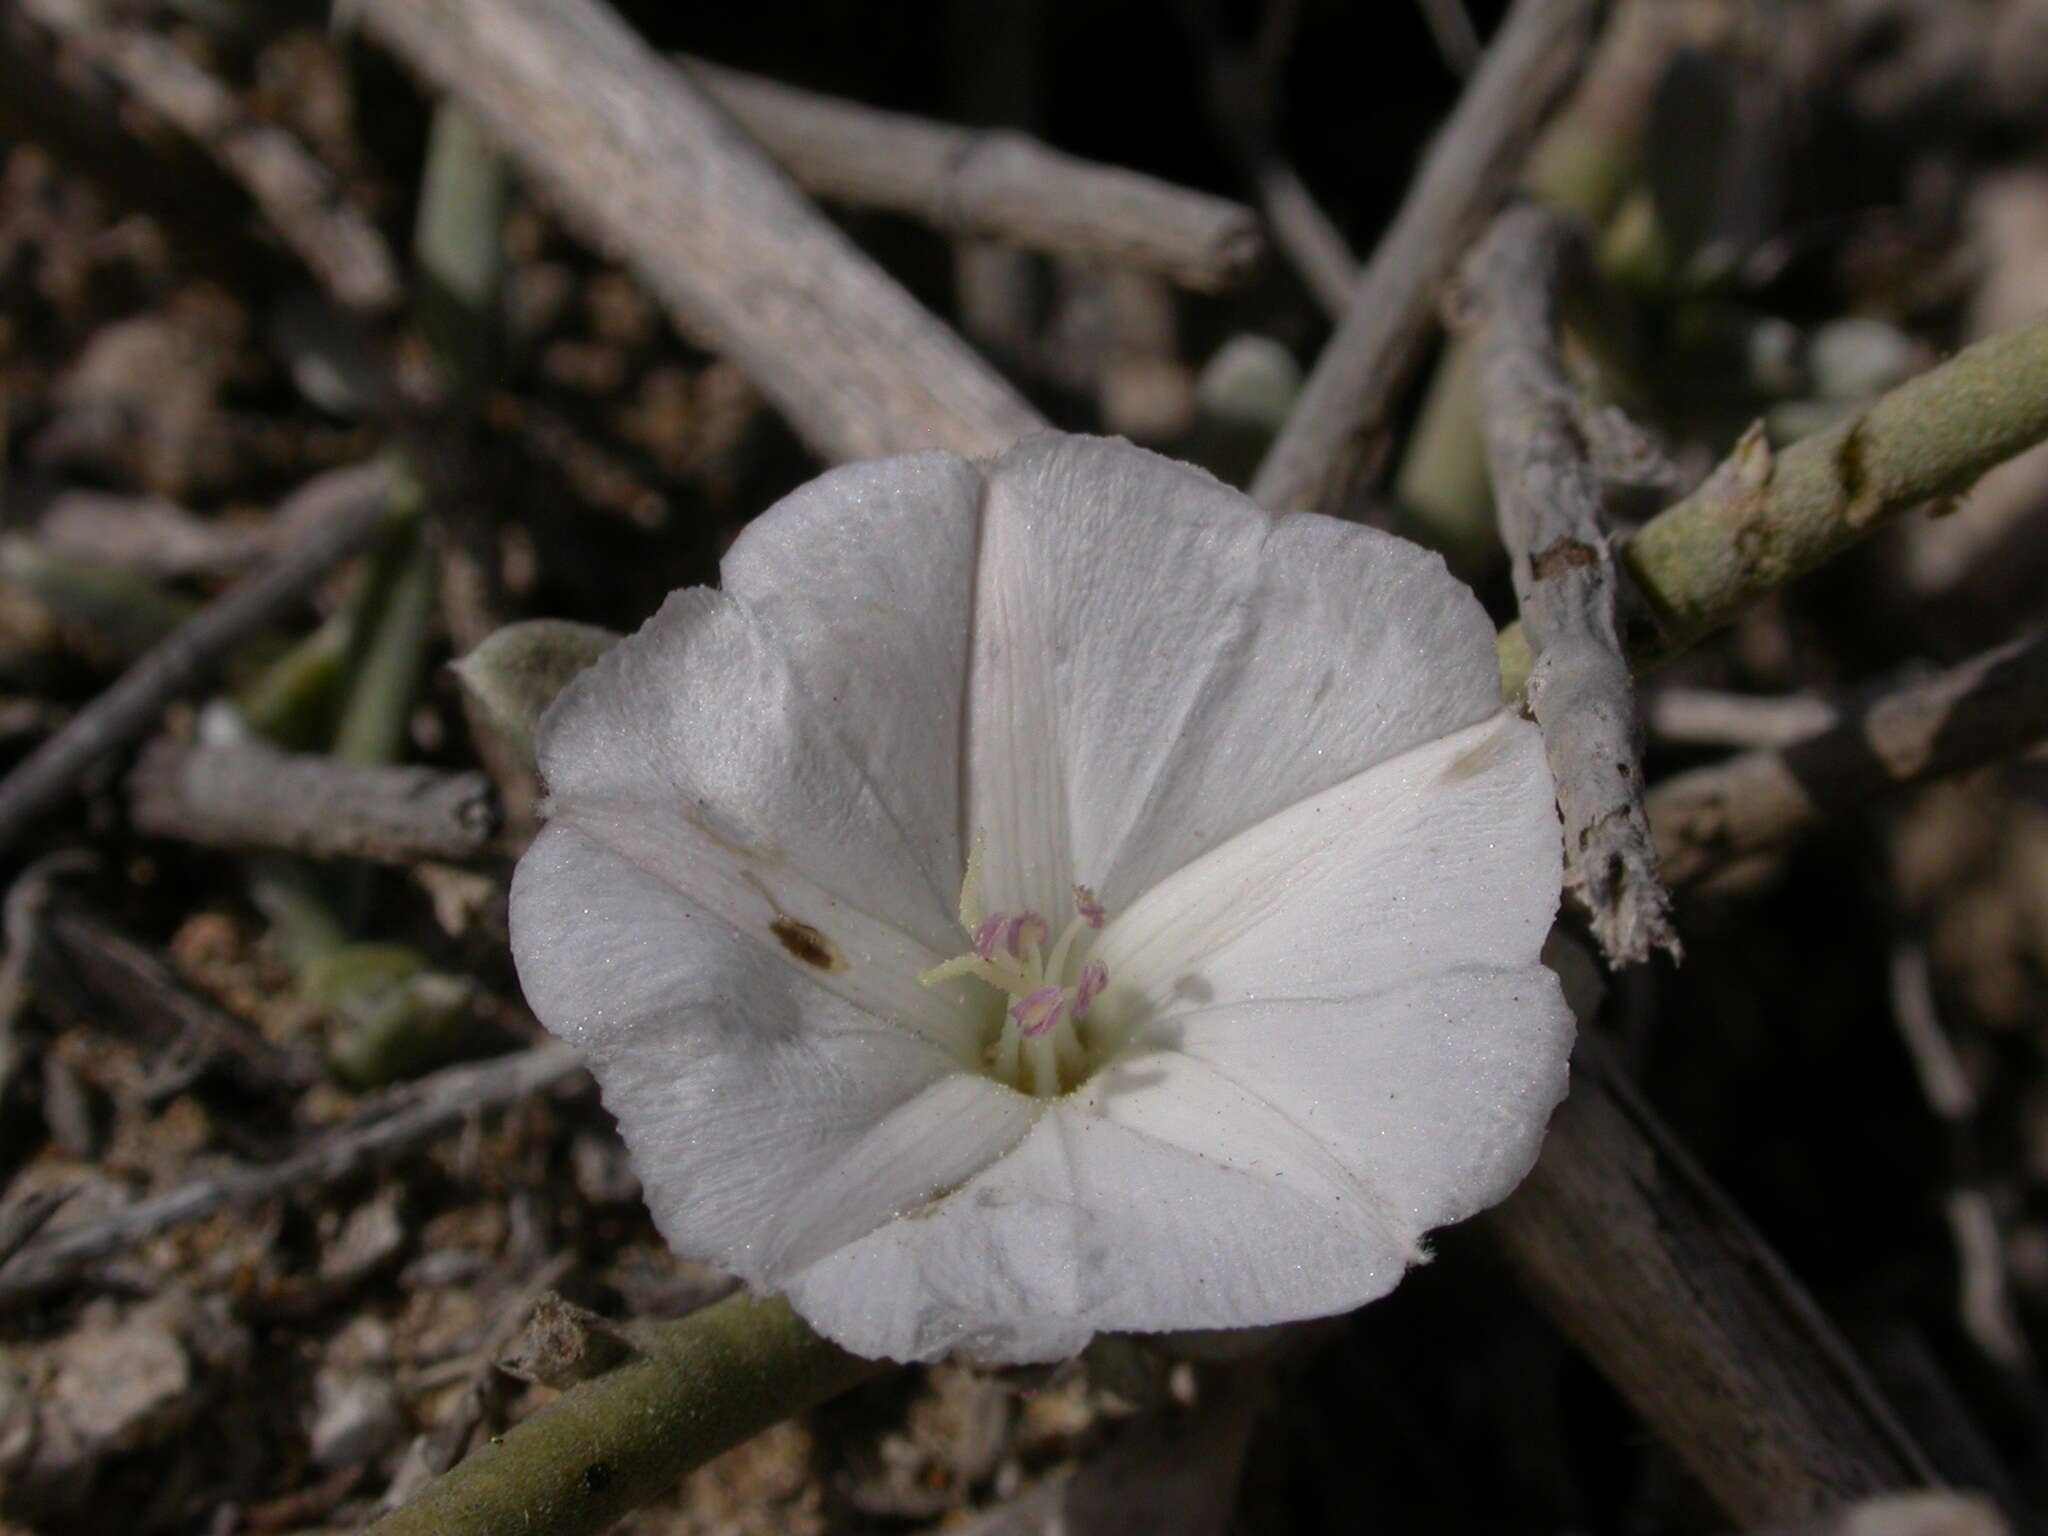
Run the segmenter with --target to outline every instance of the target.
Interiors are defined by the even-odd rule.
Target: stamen
[[[1098,930],[1103,927],[1106,915],[1092,888],[1084,885],[1074,885],[1073,891],[1077,915],[1090,927]]]
[[[1107,984],[1107,970],[1104,962],[1091,960],[1083,966],[1075,993],[1071,1015],[1076,1021],[1085,1018],[1093,1002]]]
[[[1012,970],[1006,970],[994,962],[983,960],[971,954],[963,954],[949,959],[918,974],[917,979],[921,985],[934,986],[961,974],[972,975],[1003,992],[1016,992],[1019,979]]]
[[[1073,913],[1046,954],[1053,925],[1033,909],[983,914],[980,898],[984,838],[978,833],[965,872],[960,900],[960,919],[971,949],[921,972],[918,981],[931,986],[961,975],[972,975],[1006,997],[1001,1027],[987,1044],[987,1066],[993,1078],[1042,1097],[1063,1093],[1086,1078],[1093,1069],[1098,1048],[1076,1031],[1076,1024],[1088,1016],[1107,986],[1109,972],[1102,961],[1080,963],[1072,985],[1065,985],[1076,946],[1105,924],[1106,913],[1091,886],[1073,885]]]
[[[1067,993],[1057,986],[1042,986],[1019,1001],[1010,1013],[1024,1037],[1034,1038],[1047,1032],[1058,1022],[1067,1005]]]
[[[984,961],[991,959],[999,946],[1005,946],[1005,936],[1011,931],[1016,920],[1012,917],[1004,914],[997,914],[984,920],[972,929],[972,949],[975,956]]]

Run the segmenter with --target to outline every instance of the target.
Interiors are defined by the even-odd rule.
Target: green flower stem
[[[349,937],[312,865],[303,859],[259,852],[245,857],[244,866],[251,901],[270,925],[271,936],[279,954],[296,974],[302,975],[347,947]]]
[[[495,382],[501,338],[500,303],[504,274],[502,228],[512,186],[509,171],[472,116],[450,97],[437,104],[433,120],[414,235],[415,279],[414,318],[436,356],[450,390],[449,407],[459,419],[472,415],[486,390]]]
[[[461,1049],[469,1035],[473,982],[437,971],[411,946],[349,940],[350,919],[364,909],[373,875],[358,867],[333,884],[312,867],[274,858],[253,866],[254,895],[276,924],[277,938],[293,959],[299,993],[326,1011],[328,1060],[340,1077],[361,1088],[408,1077]],[[436,112],[416,232],[416,317],[450,382],[449,421],[466,421],[495,374],[503,210],[509,192],[503,168],[461,108],[444,102]],[[402,756],[432,632],[437,580],[437,549],[421,518],[393,530],[335,632],[343,645],[338,667],[325,666],[333,644],[310,643],[302,665],[286,682],[309,688],[338,671],[342,697],[331,748],[341,762],[365,766],[387,765]],[[297,689],[279,691],[288,703]]]
[[[590,1536],[666,1492],[686,1473],[782,1419],[804,1411],[886,1368],[850,1355],[812,1333],[781,1300],[757,1301],[741,1293],[676,1321],[633,1330],[638,1355],[572,1390],[476,1451],[421,1491],[412,1502],[372,1525],[365,1536]]]
[[[243,721],[257,736],[292,751],[317,751],[330,741],[343,686],[346,659],[356,647],[355,633],[358,615],[349,604],[328,617],[275,660],[235,695],[234,704]]]
[[[1990,469],[2048,437],[2048,319],[1985,339],[1882,397],[1844,422],[1774,454],[1754,431],[1699,489],[1646,524],[1619,553],[1657,618],[1657,633],[1630,658],[1641,671],[1686,648],[1760,598],[1847,548],[1887,520],[1926,502],[1959,493]],[[1498,642],[1505,697],[1517,697],[1525,686],[1532,660],[1519,622],[1503,631]]]
[[[434,549],[421,524],[415,524],[393,531],[360,595],[353,630],[356,645],[347,662],[348,688],[334,740],[334,755],[343,762],[376,767],[396,760],[404,745],[407,723],[422,673],[433,609],[435,578]]]

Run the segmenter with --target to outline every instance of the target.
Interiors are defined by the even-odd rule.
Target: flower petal
[[[984,482],[978,468],[956,455],[935,450],[837,468],[791,493],[744,529],[721,562],[721,587],[749,607],[786,657],[797,686],[812,709],[827,716],[951,913],[962,875],[960,757]]]
[[[980,569],[969,764],[969,824],[989,829],[989,904],[1059,910],[1074,879],[1093,884],[1112,913],[1180,866],[1268,816],[1415,745],[1493,714],[1499,703],[1493,632],[1474,596],[1428,551],[1374,531],[1304,514],[1275,519],[1203,472],[1111,440],[1045,436],[1020,443],[991,469]]]
[[[1190,1058],[1160,1052],[1120,1066],[1051,1108],[1016,1150],[945,1198],[825,1258],[789,1285],[791,1303],[820,1331],[858,1354],[925,1360],[955,1348],[996,1363],[1060,1359],[1079,1351],[1094,1332],[1247,1327],[1347,1310],[1389,1290],[1420,1250],[1315,1139],[1217,1072]]]
[[[960,1068],[954,1055],[873,1017],[772,956],[695,902],[572,826],[556,822],[543,831],[518,868],[512,895],[513,940],[523,988],[540,1018],[583,1051],[622,1130],[658,1224],[675,1251],[766,1285],[972,1177],[1024,1136],[1039,1112],[1031,1100]]]
[[[1111,986],[1096,1014],[1131,1031],[1199,1006],[1274,998],[1348,997],[1390,991],[1436,973],[1469,966],[1522,967],[1534,963],[1557,906],[1562,848],[1539,733],[1527,722],[1505,712],[1377,765],[1254,826],[1155,887],[1106,929],[1094,955],[1107,965]]]
[[[557,815],[598,803],[689,821],[745,853],[756,869],[787,866],[837,898],[947,954],[958,944],[952,911],[963,869],[959,843],[960,725],[980,478],[966,462],[945,454],[919,454],[836,470],[791,496],[757,520],[727,558],[728,593],[694,589],[674,594],[653,619],[574,682],[541,724],[538,754]]]
[[[1550,1113],[1563,1096],[1575,1023],[1553,972],[1534,964],[1520,969],[1462,969],[1385,994],[1339,999],[1276,999],[1199,1009],[1153,1026],[1130,1059],[1135,1071],[1165,1055],[1200,1062],[1301,1127],[1381,1203],[1390,1226],[1409,1237],[1464,1219],[1504,1198],[1533,1165]]]

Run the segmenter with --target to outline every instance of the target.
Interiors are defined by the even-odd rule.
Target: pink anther
[[[1085,1018],[1093,1002],[1107,984],[1107,969],[1102,961],[1089,961],[1083,967],[1080,975],[1072,1008],[1072,1016],[1077,1020]]]
[[[996,913],[984,919],[975,930],[972,937],[972,949],[976,958],[985,961],[990,960],[999,947],[1006,947],[1015,952],[1014,944],[1009,942],[1017,920],[1008,914]]]
[[[1074,885],[1073,890],[1076,912],[1091,928],[1100,929],[1104,924],[1106,913],[1091,887],[1084,885]]]
[[[1067,1005],[1066,993],[1058,987],[1046,986],[1034,990],[1017,1003],[1010,1013],[1025,1037],[1036,1037],[1053,1028],[1057,1023]]]

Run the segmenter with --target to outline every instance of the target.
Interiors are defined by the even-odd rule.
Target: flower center
[[[1006,996],[1001,1028],[986,1048],[989,1074],[1021,1091],[1048,1098],[1069,1091],[1093,1071],[1098,1043],[1086,1022],[1109,977],[1101,961],[1080,958],[1090,932],[1102,928],[1106,913],[1088,886],[1073,887],[1073,914],[1054,942],[1049,919],[1034,910],[983,914],[980,902],[981,842],[978,838],[963,879],[958,918],[970,941],[970,949],[920,974],[919,982],[931,986],[960,975],[971,975]]]

